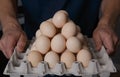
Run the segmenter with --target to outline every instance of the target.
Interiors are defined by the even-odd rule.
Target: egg
[[[37,67],[39,63],[43,60],[43,58],[40,52],[38,51],[30,51],[32,52],[28,53],[27,58],[27,60],[31,63],[32,67]]]
[[[56,53],[52,51],[50,51],[45,55],[44,60],[45,61],[48,63],[50,68],[54,68],[57,62],[58,64],[59,60],[59,55]]]
[[[40,28],[41,33],[46,36],[50,38],[52,38],[56,33],[56,29],[53,23],[52,23],[48,21],[45,21],[41,23]]]
[[[77,32],[81,32],[81,27],[80,29],[79,25],[75,26],[77,27]]]
[[[68,50],[66,50],[66,51],[62,53],[61,58],[61,62],[64,62],[67,68],[70,69],[72,66],[73,62],[75,62],[75,55],[71,52]]]
[[[36,38],[37,38],[41,35],[43,34],[41,32],[39,28],[36,32]]]
[[[89,43],[87,38],[86,37],[85,35],[84,38],[82,42],[83,42],[83,45],[88,46],[89,46]]]
[[[77,30],[75,23],[72,21],[70,21],[66,23],[63,27],[61,31],[62,35],[67,39],[70,37],[74,36],[75,34],[76,36]]]
[[[82,44],[80,40],[76,37],[69,37],[71,38],[67,39],[66,45],[67,49],[74,53],[76,53],[82,48]]]
[[[76,36],[80,41],[84,42],[85,40],[84,35],[82,33],[78,32]]]
[[[84,46],[83,44],[82,49],[90,50],[89,46],[85,45]]]
[[[44,54],[48,52],[50,48],[50,39],[47,37],[43,35],[40,36],[40,37],[35,40],[35,45],[37,50],[41,52],[40,53]]]
[[[66,11],[62,10],[58,11],[54,14],[54,15],[52,20],[56,27],[58,28],[62,28],[64,24],[68,21],[68,13]]]
[[[52,18],[50,18],[46,21],[52,22]]]
[[[35,42],[33,42],[30,48],[30,51],[37,50],[35,44]]]
[[[51,49],[57,53],[62,53],[64,50],[66,46],[66,41],[64,37],[62,36],[64,35],[58,34],[56,35],[55,35],[51,41]]]
[[[30,51],[37,50],[36,46],[32,46],[30,49]]]
[[[85,68],[88,67],[89,63],[89,62],[92,58],[90,51],[86,49],[83,49],[79,51],[77,55],[77,61],[82,63]]]

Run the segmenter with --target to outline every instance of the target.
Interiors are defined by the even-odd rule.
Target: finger
[[[96,50],[99,51],[100,51],[101,47],[102,47],[102,43],[101,39],[99,35],[93,35],[93,38],[95,42]]]
[[[119,40],[117,36],[113,36],[113,41],[115,48],[116,46],[117,45]]]
[[[118,50],[119,46],[119,40],[117,36],[114,36],[113,39],[114,44],[114,48],[115,50],[113,51],[116,51],[117,48]]]
[[[10,38],[8,43],[5,44],[7,44],[6,47],[6,51],[9,58],[11,57],[13,52],[16,45],[16,41],[11,39]]]
[[[3,46],[1,40],[0,41],[0,49],[2,53],[3,51],[3,55],[4,54],[6,58],[9,58],[6,52],[4,51],[3,50]]]
[[[108,54],[111,54],[114,50],[114,45],[113,40],[111,36],[106,35],[106,37],[102,37],[103,42],[103,46],[104,45],[106,49]]]
[[[25,45],[26,47],[27,39],[24,35],[21,35],[18,41],[16,48],[16,50],[20,52],[24,51]]]

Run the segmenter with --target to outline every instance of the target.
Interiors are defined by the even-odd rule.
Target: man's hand
[[[118,38],[114,31],[115,24],[120,14],[120,7],[119,9],[120,5],[120,0],[110,0],[112,1],[106,0],[102,0],[100,11],[101,12],[100,16],[100,20],[97,27],[94,31],[93,34],[93,38],[95,42],[96,46],[96,49],[99,51],[100,50],[102,45],[105,47],[108,53],[109,54],[113,52],[114,52],[114,50],[118,42]]]
[[[106,48],[108,54],[110,54],[114,52],[115,46],[116,46],[118,42],[118,38],[113,29],[111,26],[112,25],[106,24],[104,24],[99,22],[99,23],[97,27],[94,31],[93,34],[93,38],[95,42],[96,48],[98,51],[100,50],[102,45]]]
[[[6,57],[6,58],[10,58],[13,52],[15,47],[16,47],[16,50],[21,52],[22,51],[23,51],[27,41],[27,39],[26,35],[21,28],[13,27],[9,28],[9,29],[4,31],[0,41],[0,49],[4,54]],[[10,25],[12,25],[11,23]]]

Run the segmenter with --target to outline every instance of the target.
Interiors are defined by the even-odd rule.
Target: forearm
[[[2,30],[5,31],[10,28],[13,27],[19,27],[18,24],[16,16],[16,6],[17,8],[16,4],[16,0],[1,0],[0,3],[0,21],[2,25]],[[16,25],[7,25],[11,23],[14,23]]]
[[[103,20],[101,21],[106,24],[111,24],[113,27],[114,25],[116,21],[116,20],[120,14],[120,0],[102,0],[101,9],[101,18],[99,18]]]

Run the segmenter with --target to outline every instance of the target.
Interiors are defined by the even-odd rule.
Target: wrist
[[[16,29],[21,29],[21,27],[18,22],[17,20],[18,19],[12,16],[6,16],[1,19],[2,31],[5,32],[10,29],[13,29],[11,30]]]
[[[107,16],[102,16],[99,21],[98,26],[108,26],[114,28],[116,24],[117,18],[118,17],[111,16],[105,15]]]

